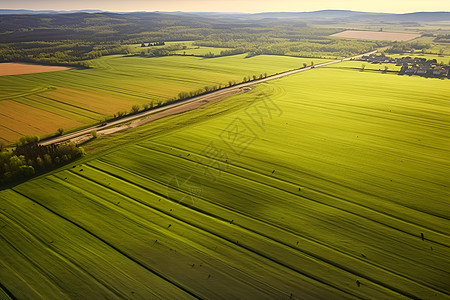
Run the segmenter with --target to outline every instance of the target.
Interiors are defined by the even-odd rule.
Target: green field
[[[138,54],[142,51],[146,51],[148,49],[169,49],[177,47],[185,47],[185,49],[177,50],[173,50],[173,54],[183,55],[200,56],[204,56],[209,53],[213,53],[215,55],[220,55],[220,51],[229,50],[233,48],[206,47],[194,45],[194,41],[177,41],[175,42],[165,42],[165,45],[157,46],[146,47],[142,47],[141,44],[135,44],[129,45],[129,51],[134,54]],[[144,43],[147,45],[149,43]]]
[[[181,92],[188,92],[212,86],[225,85],[230,81],[240,82],[245,77],[267,73],[268,75],[301,67],[305,63],[309,63],[310,59],[275,56],[260,56],[246,59],[244,54],[235,56],[209,59],[175,56],[152,58],[109,56],[90,61],[92,69],[8,76],[0,76],[0,141],[7,144],[17,141],[21,135],[33,134],[43,136],[56,133],[58,128],[68,130],[97,123],[119,112],[129,112],[133,105],[155,104],[176,97]],[[317,63],[324,60],[316,59]]]
[[[347,298],[376,299],[448,299],[450,271],[449,148],[450,86],[447,81],[361,71],[345,68],[320,68],[259,85],[253,90],[178,116],[167,117],[125,133],[109,136],[87,145],[88,153],[98,152],[73,165],[0,192],[0,276],[3,291],[20,299],[41,297],[48,299],[77,298],[160,298],[183,299],[193,297],[208,299],[343,299]]]

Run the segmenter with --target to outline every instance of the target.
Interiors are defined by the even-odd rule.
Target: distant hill
[[[403,14],[395,14],[375,13],[344,10],[326,10],[307,12],[270,12],[251,14],[244,13],[174,12],[142,12],[120,13],[104,12],[96,10],[74,11],[50,11],[12,10],[2,9],[0,13],[0,43],[15,42],[69,40],[107,41],[116,40],[140,40],[144,33],[152,33],[145,35],[147,40],[162,40],[167,39],[168,34],[160,30],[171,27],[175,30],[170,34],[170,40],[198,40],[217,29],[245,28],[249,33],[253,28],[288,27],[295,28],[318,24],[326,24],[331,28],[342,26],[348,23],[375,24],[387,23],[392,24],[414,24],[450,21],[450,12],[422,12]]]
[[[104,11],[98,10],[75,10],[65,11],[45,10],[35,10],[15,9],[0,9],[0,15],[14,15],[41,14],[57,14],[78,13],[82,13],[80,12],[89,13],[99,13]]]
[[[388,21],[401,21],[424,22],[428,22],[449,21],[450,23],[450,12],[417,12],[413,13],[401,14],[393,15],[389,15],[383,16],[383,20],[384,19]]]
[[[401,14],[385,13],[379,13],[344,10],[323,10],[307,12],[281,12],[245,13],[202,12],[183,12],[179,11],[169,12],[161,12],[157,11],[151,12],[140,11],[132,12],[111,12],[99,10],[76,10],[62,11],[50,10],[0,9],[0,15],[29,15],[52,14],[65,14],[88,13],[110,13],[126,15],[135,15],[156,14],[178,16],[199,16],[203,18],[228,19],[229,20],[235,19],[248,20],[277,19],[288,19],[297,18],[305,20],[325,20],[347,21],[350,19],[373,21],[408,22],[429,22],[450,21],[450,12],[418,12]]]
[[[273,18],[293,18],[314,19],[321,18],[332,19],[341,18],[358,17],[368,15],[373,15],[374,13],[361,12],[357,11],[343,10],[319,10],[321,11],[303,12],[272,12],[252,14],[251,17],[254,18],[263,18],[261,17],[268,18],[266,17]]]

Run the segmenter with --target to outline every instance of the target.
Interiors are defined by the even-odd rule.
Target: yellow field
[[[65,71],[0,77],[0,111],[3,115],[1,138],[3,142],[9,144],[18,140],[21,135],[30,134],[45,136],[55,134],[59,127],[67,131],[80,127],[97,124],[120,113],[129,113],[133,105],[138,105],[141,109],[145,105],[155,105],[177,97],[180,92],[191,92],[212,87],[225,86],[232,82],[240,82],[246,77],[260,76],[265,73],[269,75],[301,67],[305,63],[310,63],[311,59],[297,58],[281,56],[260,56],[249,58],[245,54],[241,55],[206,59],[192,56],[173,56],[148,58],[140,57],[106,56],[90,61],[90,69],[74,69]],[[13,99],[18,107],[9,112],[15,116],[5,115]],[[316,64],[325,60],[315,59]]]
[[[56,90],[52,91],[45,94],[46,97],[65,104],[81,108],[90,111],[101,114],[111,115],[118,111],[118,110],[129,111],[130,107],[130,102],[122,98],[112,96],[107,94],[105,95],[89,91],[85,91],[67,88],[59,88]]]
[[[31,134],[44,135],[54,130],[54,128],[71,128],[81,126],[83,124],[74,120],[46,111],[11,100],[4,100],[0,102],[0,138],[5,142],[14,142],[17,138],[18,135],[24,135]]]
[[[33,64],[19,63],[0,63],[0,76],[13,75],[25,74],[36,73],[49,72],[66,70],[70,69],[69,67],[57,66],[49,66]]]

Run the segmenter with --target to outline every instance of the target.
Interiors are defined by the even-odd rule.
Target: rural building
[[[394,59],[383,54],[379,55],[372,54],[370,55],[365,55],[361,57],[361,61],[366,61],[374,64],[389,63],[394,63],[398,66],[402,66],[398,74],[415,75],[426,77],[444,78],[445,77],[450,78],[450,65],[439,65],[436,59],[427,60],[426,58],[417,57],[413,58],[408,56]]]

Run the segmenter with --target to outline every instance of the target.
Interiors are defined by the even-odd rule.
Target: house
[[[425,76],[427,74],[427,70],[424,68],[419,68],[417,71],[417,75]]]
[[[413,67],[412,67],[410,68],[409,68],[405,70],[405,74],[412,75],[416,73],[417,72],[417,68]]]

